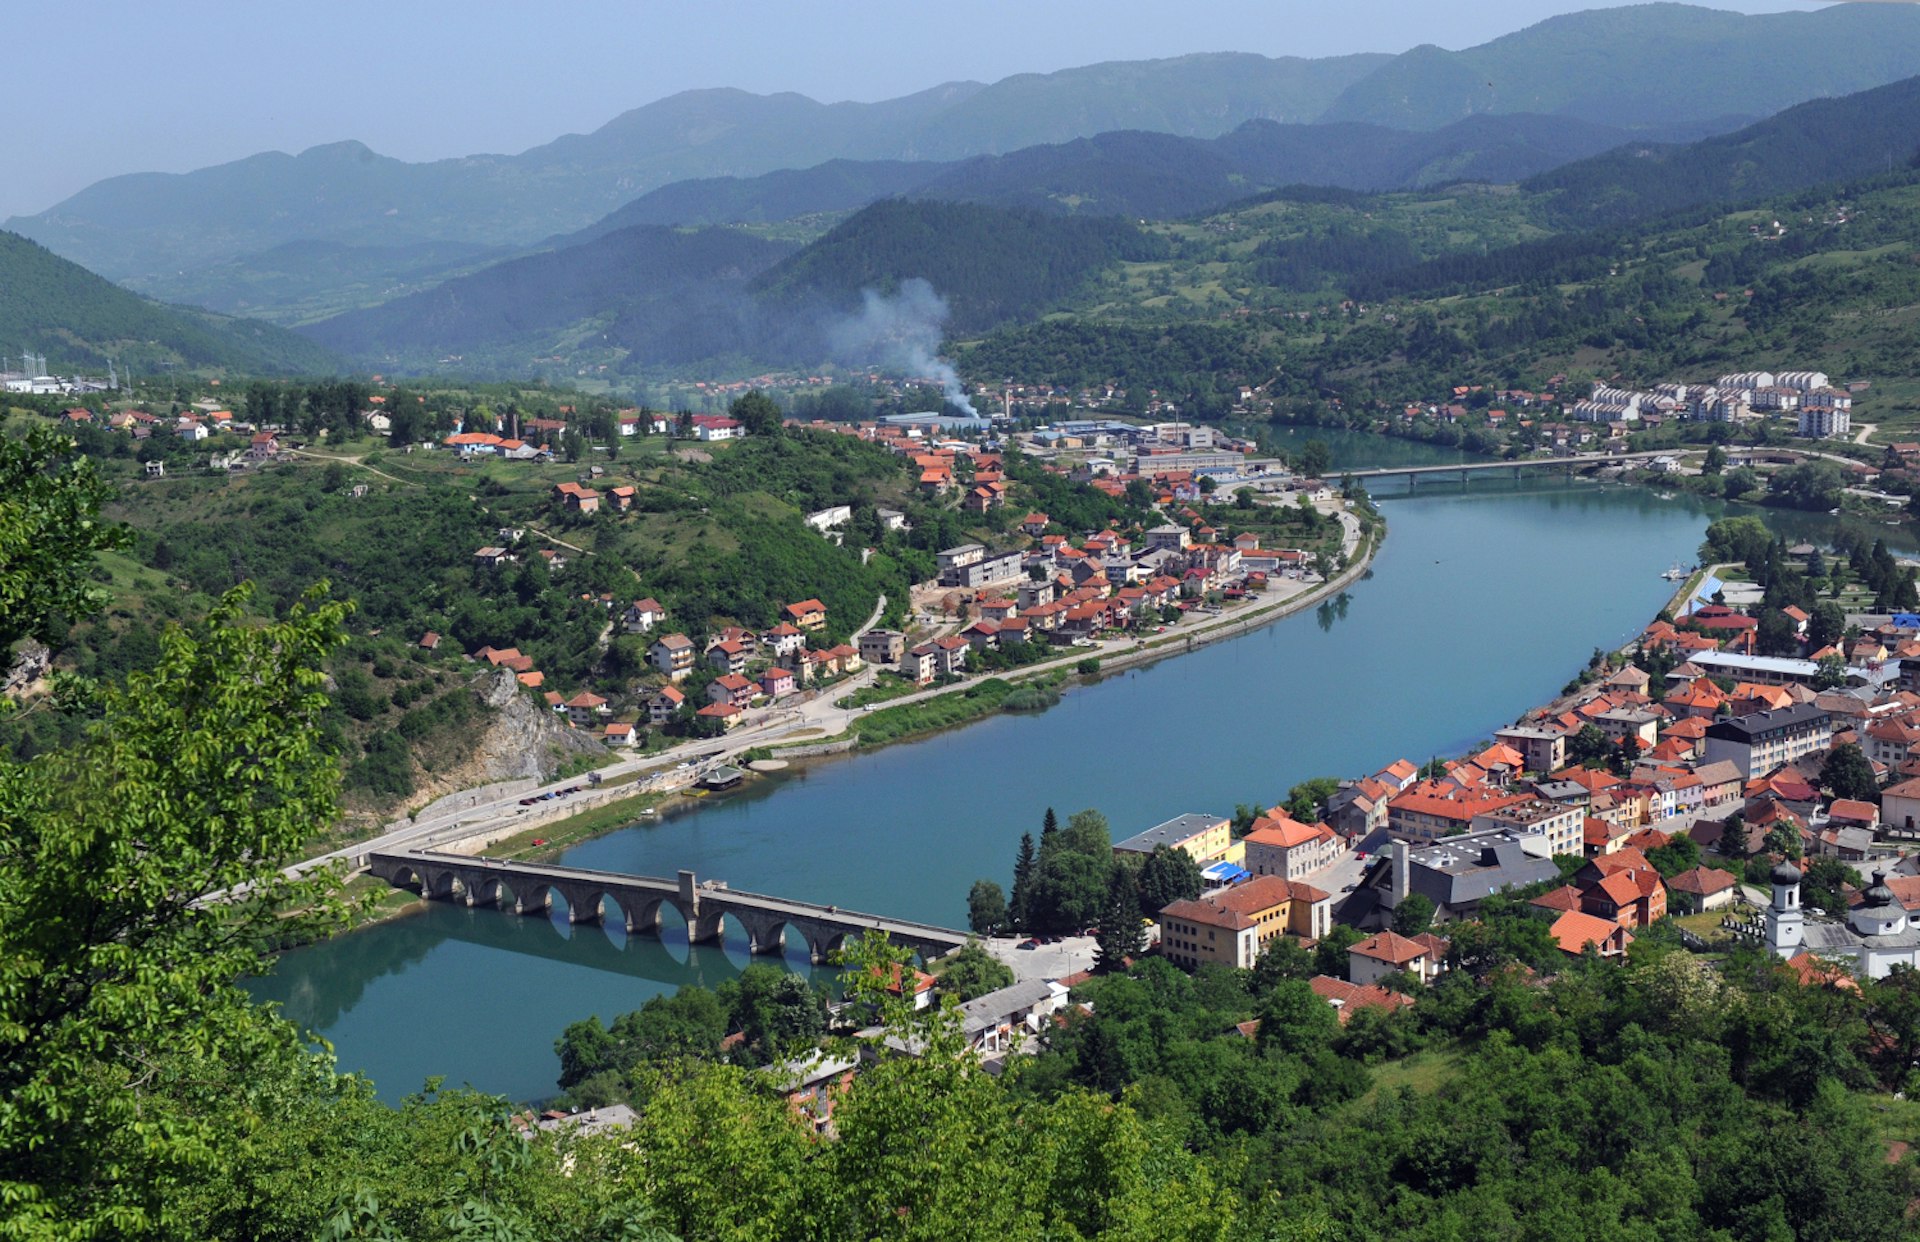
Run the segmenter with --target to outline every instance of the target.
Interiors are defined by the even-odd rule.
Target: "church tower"
[[[1789,861],[1783,860],[1771,870],[1772,900],[1765,914],[1765,935],[1768,948],[1780,957],[1791,957],[1801,948],[1804,936],[1803,915],[1800,904],[1801,872]]]

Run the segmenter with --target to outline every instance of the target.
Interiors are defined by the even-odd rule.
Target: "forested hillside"
[[[502,364],[519,370],[530,357],[555,351],[565,333],[590,331],[581,322],[631,321],[657,311],[666,328],[699,322],[701,309],[737,301],[745,282],[794,248],[789,244],[763,240],[737,230],[710,228],[685,232],[658,226],[635,226],[573,246],[516,259],[381,306],[337,316],[302,329],[311,339],[356,358],[428,363],[446,354],[462,355],[460,369],[480,370],[506,346],[520,351]]]
[[[1107,219],[1071,219],[968,205],[897,201],[881,202],[853,216],[815,243],[766,272],[754,282],[755,293],[772,306],[797,306],[815,302],[847,311],[857,307],[862,289],[886,289],[915,276],[926,280],[950,303],[955,331],[973,331],[1037,313],[1075,292],[1090,273],[1115,262],[1146,259],[1164,248],[1127,222]]]
[[[1547,218],[1563,228],[1586,228],[1654,217],[1697,205],[1758,199],[1816,185],[1909,167],[1920,154],[1920,77],[1852,95],[1804,104],[1737,132],[1682,146],[1637,143],[1530,178],[1523,188],[1552,198],[1545,206]]]
[[[585,243],[519,259],[382,307],[342,315],[301,330],[369,366],[518,373],[548,354],[603,363],[631,373],[695,367],[814,366],[833,356],[832,326],[860,309],[863,290],[887,291],[912,278],[926,279],[948,301],[956,328],[972,331],[1027,317],[1068,301],[1092,274],[1116,262],[1150,258],[1165,246],[1120,220],[1072,218],[959,204],[888,200],[856,214],[803,250],[724,227],[684,231],[639,225]]]
[[[1771,358],[1870,380],[1891,400],[1907,400],[1920,325],[1911,308],[1920,301],[1920,174],[1909,171],[1867,182],[1815,189],[1741,210],[1591,233],[1540,236],[1521,202],[1403,196],[1350,201],[1270,202],[1164,230],[1178,256],[1102,278],[1080,317],[996,330],[960,356],[964,373],[1076,384],[1112,379],[1185,393],[1194,408],[1223,412],[1235,387],[1265,382],[1286,407],[1324,411],[1335,396],[1357,418],[1433,396],[1443,381],[1538,387],[1554,373],[1639,381],[1707,377]],[[1194,322],[1236,304],[1250,311],[1221,322]],[[1487,239],[1479,246],[1459,247],[1462,234]]]
[[[326,349],[278,327],[191,308],[166,306],[133,294],[13,233],[0,232],[0,341],[12,348],[24,346],[47,357],[49,366],[64,371],[83,369],[105,373],[109,358],[141,371],[179,367],[261,374],[318,373],[334,371],[339,362]]]

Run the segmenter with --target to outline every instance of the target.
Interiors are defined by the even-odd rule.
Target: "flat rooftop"
[[[1164,845],[1173,848],[1207,831],[1229,823],[1225,817],[1201,813],[1185,813],[1113,845],[1115,850],[1150,854],[1157,846]]]

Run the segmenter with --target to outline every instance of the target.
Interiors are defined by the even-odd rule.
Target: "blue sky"
[[[1356,51],[1398,51],[1422,43],[1467,47],[1560,12],[1604,6],[1597,0],[1087,0],[836,0],[832,3],[760,0],[571,0],[537,6],[481,0],[278,0],[272,3],[202,0],[69,0],[13,9],[5,28],[7,121],[0,134],[0,217],[40,211],[102,177],[134,171],[184,171],[266,150],[292,151],[349,137],[409,161],[526,148],[565,133],[592,130],[623,111],[680,90],[708,86],[797,91],[825,101],[884,99],[954,79],[989,80],[1101,61],[1227,50],[1317,56]],[[1710,0],[1715,7],[1761,12],[1818,7],[1795,0]]]

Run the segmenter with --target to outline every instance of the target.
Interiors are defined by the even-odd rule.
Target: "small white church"
[[[1778,956],[1790,959],[1805,951],[1835,963],[1846,963],[1855,976],[1874,979],[1886,977],[1896,965],[1920,968],[1920,926],[1911,925],[1907,912],[1885,882],[1885,871],[1875,872],[1873,885],[1863,893],[1863,901],[1844,922],[1806,922],[1800,903],[1801,872],[1789,861],[1782,861],[1771,870],[1772,901],[1765,913],[1765,936],[1768,947]]]

